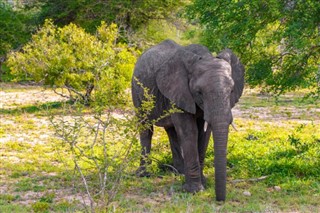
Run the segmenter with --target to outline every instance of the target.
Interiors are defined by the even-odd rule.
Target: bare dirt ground
[[[67,99],[56,94],[51,90],[45,90],[40,87],[36,86],[15,85],[9,84],[2,84],[4,83],[0,84],[0,109],[12,109],[18,107],[22,105],[32,105],[45,103],[49,102],[62,101]]]
[[[257,95],[258,93],[256,90],[248,89],[244,91],[243,97],[240,100],[240,101],[232,110],[234,118],[247,118],[273,121],[280,120],[299,120],[302,122],[317,122],[320,117],[320,107],[310,107],[310,106],[303,108],[304,107],[286,106],[276,105],[273,99],[266,95]],[[49,102],[66,101],[67,99],[58,95],[49,89],[45,90],[38,86],[33,86],[13,84],[8,84],[0,83],[0,109],[13,109],[19,107],[23,105],[32,105],[41,104]],[[269,102],[268,106],[264,107],[258,106],[244,107],[242,99],[247,98],[249,100],[250,96],[256,96],[258,100],[263,100],[267,99]],[[285,101],[290,101],[290,97],[294,97],[291,95],[287,95],[288,100]]]
[[[41,145],[50,143],[50,138],[54,137],[54,134],[50,127],[50,123],[48,118],[44,116],[37,116],[31,113],[24,113],[18,117],[10,114],[10,110],[18,109],[25,106],[39,105],[50,102],[56,102],[65,101],[66,99],[56,94],[51,90],[45,90],[37,86],[33,86],[13,84],[8,84],[0,83],[0,127],[11,128],[8,132],[0,135],[0,151],[3,144],[13,141],[20,143],[25,143],[31,146]],[[23,205],[29,205],[36,202],[40,198],[46,194],[50,193],[50,191],[38,192],[31,191],[13,192],[16,190],[11,187],[16,183],[9,183],[8,178],[1,174],[6,172],[0,167],[0,194],[9,194],[13,193],[20,197],[17,203]],[[55,190],[56,197],[59,197],[60,200],[65,200],[71,203],[75,200],[80,202],[89,204],[89,203],[85,195],[75,193],[70,189],[59,190]],[[0,162],[4,156],[5,160],[18,165],[26,160],[22,159],[18,151],[12,150],[12,152],[0,156]],[[46,173],[45,176],[56,176],[56,173]],[[1,113],[1,110],[5,110],[9,113]]]
[[[242,118],[245,119],[259,120],[279,123],[285,120],[290,120],[301,123],[320,123],[320,107],[306,107],[284,106],[278,105],[272,100],[270,98],[270,104],[265,107],[258,106],[244,107],[244,101],[241,100],[232,110],[234,119]],[[66,98],[59,96],[51,90],[44,90],[43,88],[36,86],[31,86],[15,84],[8,84],[0,83],[0,110],[3,109],[10,110],[18,108],[22,106],[37,105],[49,102],[53,102],[66,101]],[[43,132],[39,138],[31,143],[42,143],[50,136],[47,134],[53,134],[48,130],[49,123],[48,119],[45,117],[34,116],[33,114],[26,114],[25,118],[39,127],[45,127],[46,131]],[[8,135],[5,137],[0,138],[0,142],[4,142],[12,140],[12,136],[18,138],[18,141],[28,141],[29,135],[24,132],[20,132],[14,135]],[[4,115],[0,113],[1,125],[5,125],[9,124],[12,125],[16,123],[12,118],[12,116]],[[249,99],[252,95],[256,96],[257,92],[249,89],[244,92],[242,99]],[[118,118],[122,117],[121,112],[114,112],[114,116]],[[269,98],[266,96],[259,96],[258,99],[264,99]]]

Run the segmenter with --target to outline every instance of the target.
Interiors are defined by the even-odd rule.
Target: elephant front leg
[[[174,124],[181,147],[181,151],[183,155],[184,163],[184,170],[186,183],[183,185],[183,189],[188,192],[192,192],[192,193],[200,191],[204,189],[204,188],[201,182],[201,170],[199,161],[198,148],[198,131],[196,119],[194,115],[187,113],[177,113],[172,115],[172,120]]]
[[[148,158],[149,153],[150,155],[151,147],[151,143],[153,132],[153,127],[150,127],[152,128],[142,131],[140,134],[141,153],[140,166],[137,170],[136,173],[137,176],[142,177],[149,177],[151,173],[147,172],[147,166],[150,165],[150,161]]]
[[[170,127],[165,129],[169,138],[171,150],[172,151],[173,165],[176,170],[181,174],[184,174],[184,162],[181,152],[181,150],[177,135],[176,131],[174,127]]]
[[[204,162],[207,149],[210,137],[211,132],[211,128],[210,124],[206,129],[204,129],[204,125],[205,121],[201,118],[200,117],[197,121],[198,131],[198,147],[199,159],[201,171],[201,181],[203,186],[205,187],[206,185],[206,179],[203,173],[204,166]],[[205,130],[207,131],[204,131]]]

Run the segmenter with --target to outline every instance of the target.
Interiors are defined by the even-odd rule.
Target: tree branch
[[[262,176],[258,178],[243,179],[239,179],[231,180],[230,182],[234,184],[241,182],[245,182],[247,181],[252,182],[256,182],[264,180],[268,178],[268,176]]]

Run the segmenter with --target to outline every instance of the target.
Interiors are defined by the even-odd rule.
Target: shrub
[[[32,208],[34,212],[49,212],[50,204],[46,202],[43,202],[39,201],[37,202],[36,202],[32,204]]]
[[[112,203],[120,190],[125,187],[123,181],[128,175],[133,173],[138,166],[138,160],[140,156],[140,147],[137,146],[139,133],[150,126],[155,124],[158,120],[149,121],[148,117],[154,108],[154,97],[147,88],[138,82],[143,89],[144,93],[144,99],[140,108],[136,109],[137,117],[130,112],[123,113],[120,115],[112,111],[113,106],[107,105],[108,111],[95,110],[89,115],[87,109],[78,104],[68,105],[65,104],[61,114],[50,116],[50,121],[56,136],[60,139],[61,143],[55,148],[63,154],[62,160],[66,163],[73,166],[75,172],[72,179],[77,183],[75,187],[77,191],[85,193],[91,208],[86,210],[93,212],[96,210],[106,209],[110,208]],[[170,110],[164,112],[160,119],[176,112],[181,112],[173,105]],[[47,201],[52,200],[54,195],[44,195],[40,201]],[[88,203],[83,203],[86,209]]]
[[[81,28],[72,23],[61,28],[54,25],[51,20],[46,20],[42,28],[36,34],[32,36],[32,40],[23,47],[21,52],[12,52],[9,56],[7,64],[11,69],[12,73],[16,76],[16,80],[32,80],[54,89],[58,93],[69,98],[73,101],[79,99],[85,103],[89,103],[93,100],[97,99],[101,102],[107,102],[121,100],[124,89],[128,87],[134,64],[136,60],[133,49],[129,48],[126,44],[117,43],[118,32],[116,24],[107,25],[102,21],[95,35],[91,35]],[[100,96],[109,96],[107,101]],[[56,88],[64,88],[60,91]]]

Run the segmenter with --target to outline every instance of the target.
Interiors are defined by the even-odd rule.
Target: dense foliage
[[[221,0],[210,1],[202,0],[194,0],[191,5],[187,8],[187,12],[189,19],[196,20],[201,26],[203,31],[201,36],[202,42],[206,45],[213,51],[219,51],[226,47],[232,48],[241,56],[242,60],[247,66],[247,81],[251,86],[261,85],[278,94],[301,87],[310,87],[319,92],[319,82],[320,38],[319,34],[320,26],[320,2],[313,0],[302,0],[284,1],[272,0],[268,1],[252,0],[229,1]]]
[[[103,104],[110,103],[110,100],[119,100],[121,94],[128,85],[136,58],[132,50],[127,45],[116,42],[118,34],[117,26],[114,24],[107,26],[103,21],[98,28],[96,35],[92,35],[85,32],[82,28],[78,27],[74,24],[67,25],[61,28],[57,27],[48,19],[42,28],[33,36],[31,41],[24,46],[22,52],[13,52],[9,55],[8,64],[18,80],[32,80],[43,84],[52,88],[63,88],[68,91],[67,96],[72,100],[80,98],[87,104],[93,99],[99,99],[99,103]],[[94,90],[94,97],[91,96]],[[108,100],[104,101],[107,96]]]
[[[175,1],[167,0],[132,0],[103,0],[99,1],[93,0],[82,1],[74,0],[67,1],[61,0],[52,1],[48,0],[36,0],[40,4],[42,9],[39,17],[40,21],[47,18],[51,18],[57,26],[63,26],[72,22],[80,26],[90,33],[94,33],[101,20],[103,20],[107,23],[116,23],[119,28],[120,37],[121,41],[137,46],[141,49],[144,49],[167,38],[174,38],[180,40],[179,31],[184,31],[185,29],[183,20],[180,17],[180,11],[187,2],[184,0],[179,0]]]
[[[2,0],[0,0],[0,81],[5,80],[9,80],[11,79],[8,68],[3,64],[5,61],[7,52],[13,49],[19,49],[22,44],[26,43],[31,36],[31,32],[34,30],[33,26],[33,18],[30,11],[21,11],[13,10],[13,8]]]
[[[64,25],[73,22],[78,24],[93,33],[95,29],[99,24],[101,19],[109,22],[115,22],[125,30],[129,30],[136,29],[152,20],[167,19],[171,18],[173,13],[184,4],[184,0],[171,1],[173,0],[143,0],[145,1],[137,0],[102,0],[98,1],[94,0],[81,1],[77,0],[68,0],[70,1],[60,0],[53,1],[47,0],[39,0],[37,1],[43,3],[42,17],[46,18],[51,17],[57,24]]]
[[[23,43],[25,43],[30,36],[31,30],[28,25],[29,19],[27,15],[27,14],[20,12],[15,11],[8,5],[1,1],[0,2],[0,56],[6,55],[4,54],[10,50],[16,48]]]

